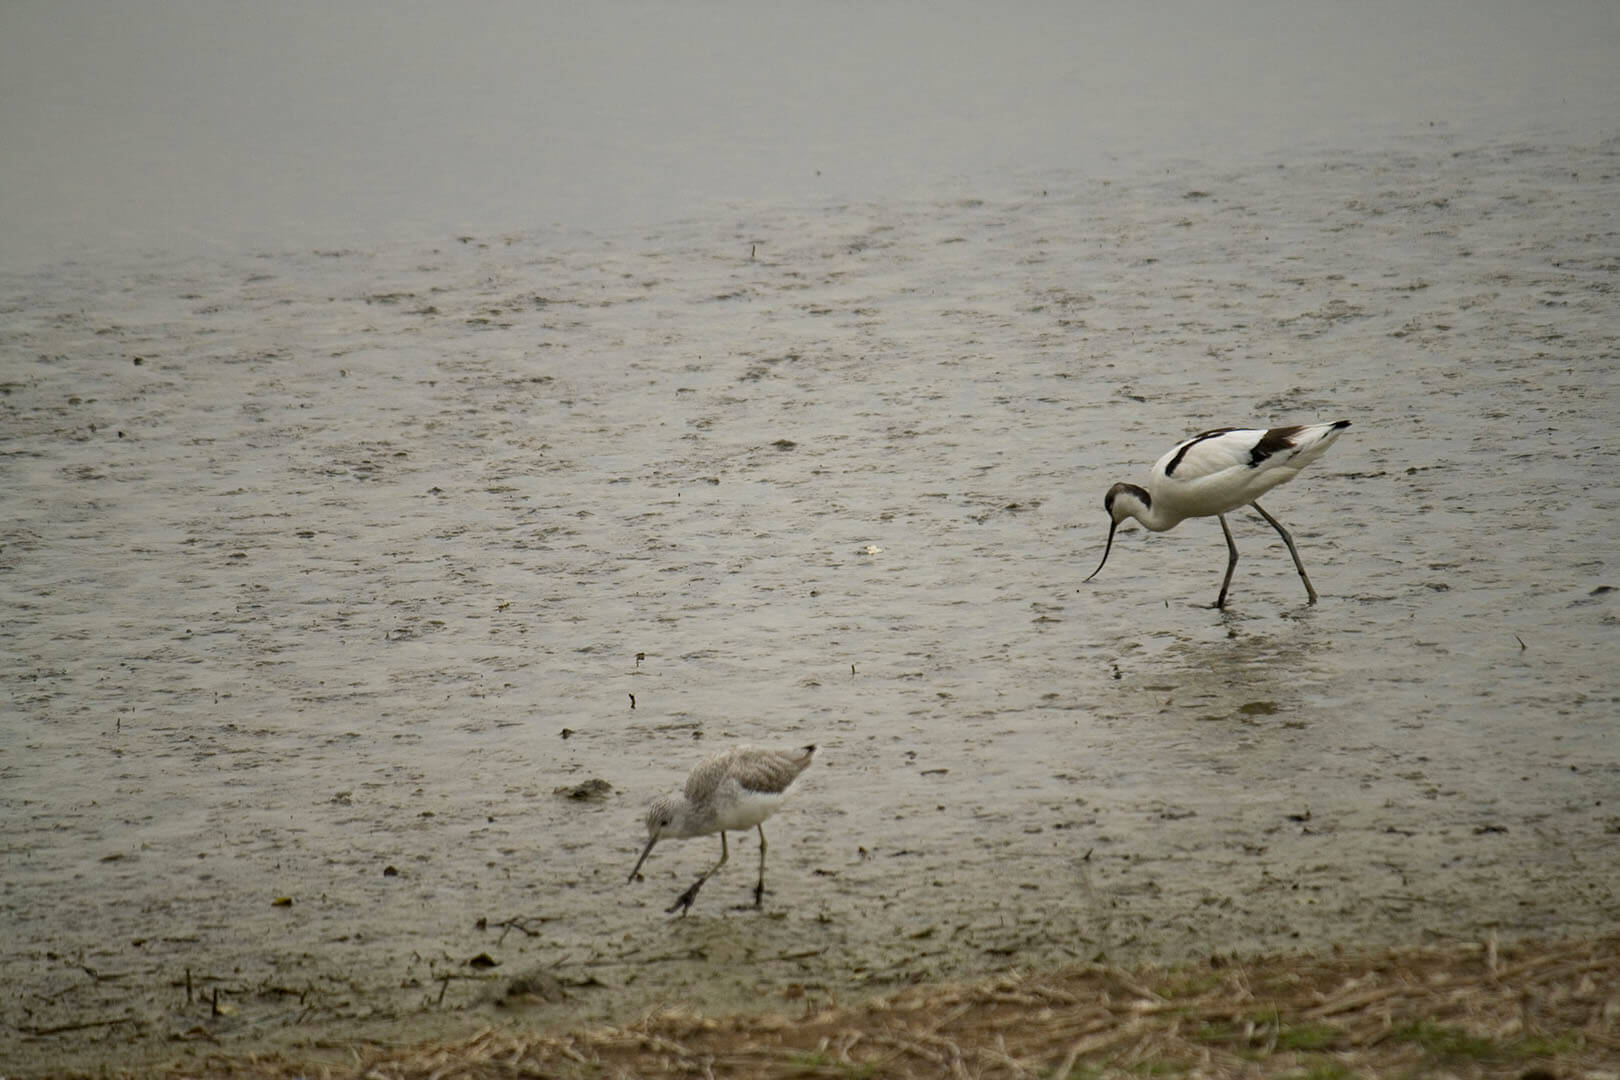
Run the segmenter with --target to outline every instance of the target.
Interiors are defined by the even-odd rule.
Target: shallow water
[[[1612,929],[1620,810],[1613,421],[1619,413],[1620,145],[1471,144],[1438,131],[1387,148],[1239,168],[1063,174],[957,201],[739,204],[731,217],[605,234],[527,232],[412,247],[64,264],[0,278],[0,465],[8,512],[0,533],[6,723],[0,731],[4,1020],[22,1063],[426,1036],[489,1023],[627,1019],[655,1005],[791,1007],[904,983],[1091,957],[1174,962],[1220,952]],[[1101,576],[1102,494],[1187,433],[1218,425],[1342,419],[1353,425],[1325,458],[1267,502],[1294,533],[1322,600],[1309,608],[1285,551],[1257,517],[1232,519],[1242,556],[1226,613],[1210,608],[1226,560],[1215,523],[1194,520],[1163,536],[1124,529]],[[642,804],[713,748],[739,741],[823,747],[770,831],[768,912],[747,914],[755,849],[745,837],[684,921],[661,912],[714,855],[710,839],[660,845],[633,886]],[[489,1002],[535,968],[550,972],[565,1000]],[[599,805],[553,793],[591,777],[614,787]]]
[[[215,9],[169,0],[117,5],[56,0],[11,0],[0,8],[0,226],[6,267],[54,263],[68,254],[104,261],[111,252],[211,251],[234,259],[245,247],[365,248],[552,225],[609,229],[721,214],[731,201],[925,200],[1017,175],[1040,185],[1054,168],[1093,174],[1187,161],[1250,161],[1343,147],[1371,147],[1434,126],[1478,140],[1543,135],[1584,142],[1611,135],[1620,86],[1620,15],[1608,0],[1465,0],[1239,3],[1030,0],[1011,6],[959,0],[765,6],[738,0],[669,5],[617,0],[585,4],[482,0],[474,7],[351,0],[341,6],[286,1]]]

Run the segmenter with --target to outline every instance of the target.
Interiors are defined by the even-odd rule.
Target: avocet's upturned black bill
[[[1312,605],[1319,599],[1300,560],[1291,535],[1279,521],[1261,507],[1256,500],[1318,459],[1351,422],[1344,420],[1331,423],[1263,429],[1227,428],[1204,432],[1177,445],[1154,464],[1145,487],[1129,483],[1115,483],[1108,491],[1103,502],[1111,522],[1102,562],[1084,581],[1093,579],[1107,562],[1115,532],[1124,519],[1131,516],[1150,531],[1167,531],[1187,518],[1217,516],[1229,550],[1229,560],[1215,608],[1224,608],[1238,553],[1224,514],[1248,505],[1276,529],[1287,547]]]

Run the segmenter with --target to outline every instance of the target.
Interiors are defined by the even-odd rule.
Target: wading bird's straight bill
[[[1350,422],[1342,421],[1267,429],[1225,428],[1203,432],[1173,447],[1151,469],[1145,486],[1122,482],[1114,484],[1105,495],[1104,506],[1111,522],[1101,563],[1084,581],[1094,579],[1107,562],[1117,527],[1129,516],[1151,531],[1167,531],[1187,518],[1217,516],[1229,549],[1229,561],[1215,607],[1224,608],[1238,553],[1224,514],[1247,505],[1252,508],[1282,536],[1312,605],[1318,598],[1287,529],[1256,502],[1260,496],[1292,478],[1324,453]]]

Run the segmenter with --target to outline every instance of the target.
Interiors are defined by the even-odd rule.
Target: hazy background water
[[[1385,138],[1432,123],[1486,138],[1526,131],[1582,137],[1609,129],[1620,98],[1620,9],[1602,0],[1527,5],[1504,0],[1339,3],[917,2],[695,3],[321,3],[197,4],[13,0],[0,7],[0,262],[13,267],[63,255],[103,257],[114,250],[337,246],[541,225],[600,228],[686,217],[732,199],[923,197],[988,177],[1171,158],[1245,161]]]

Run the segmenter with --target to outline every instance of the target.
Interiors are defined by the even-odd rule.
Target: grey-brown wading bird
[[[632,883],[658,840],[669,838],[687,838],[720,832],[723,850],[719,861],[706,871],[666,910],[686,914],[706,880],[728,862],[726,831],[757,828],[760,839],[759,877],[754,892],[754,908],[762,908],[766,846],[762,823],[778,809],[791,785],[812,762],[815,744],[796,749],[782,750],[741,746],[712,754],[699,763],[689,775],[683,792],[659,797],[651,802],[646,815],[647,843],[629,878]]]
[[[1289,551],[1312,604],[1318,599],[1287,529],[1255,501],[1263,494],[1289,480],[1320,457],[1351,422],[1343,421],[1266,429],[1225,428],[1204,432],[1175,446],[1152,467],[1145,488],[1131,483],[1115,483],[1106,494],[1104,505],[1112,521],[1102,561],[1085,582],[1096,576],[1106,563],[1117,526],[1131,516],[1151,531],[1166,531],[1189,517],[1218,516],[1229,550],[1229,561],[1215,608],[1224,608],[1238,553],[1224,514],[1249,505],[1278,531]]]

